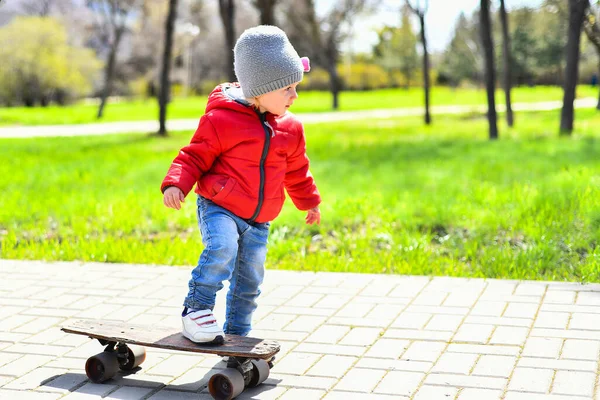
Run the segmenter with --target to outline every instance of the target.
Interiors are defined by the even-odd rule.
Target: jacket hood
[[[237,83],[224,83],[217,86],[209,95],[205,113],[208,113],[216,109],[228,109],[253,115],[256,115],[256,112],[252,106],[244,98],[240,85]]]

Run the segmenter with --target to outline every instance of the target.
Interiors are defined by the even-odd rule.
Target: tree
[[[274,11],[275,7],[279,0],[253,0],[254,5],[260,14],[260,25],[276,25],[275,20]]]
[[[225,43],[227,51],[227,60],[228,64],[227,71],[227,79],[231,82],[237,81],[234,70],[234,58],[233,49],[236,42],[234,21],[235,19],[235,5],[234,0],[219,0],[219,11],[225,34]]]
[[[291,2],[286,13],[290,40],[296,48],[302,50],[311,55],[313,61],[327,70],[329,76],[330,88],[333,98],[333,109],[339,109],[339,93],[341,89],[340,79],[337,70],[337,65],[339,58],[339,44],[347,37],[347,33],[343,30],[343,26],[351,26],[355,17],[367,8],[368,0],[341,0],[335,3],[326,15],[322,17],[317,17],[313,0],[304,0],[300,2]]]
[[[492,29],[490,15],[490,0],[480,0],[480,24],[482,41],[485,58],[485,77],[487,97],[488,106],[488,110],[487,114],[489,127],[489,138],[493,140],[498,139],[497,118],[495,104],[495,88],[496,84],[494,60],[494,47],[491,33]]]
[[[514,122],[513,113],[511,102],[511,76],[512,62],[510,50],[510,40],[507,16],[504,0],[500,0],[500,16],[502,28],[503,46],[503,77],[504,75],[503,84],[505,93],[507,126],[512,127]]]
[[[572,133],[574,120],[574,103],[578,74],[581,32],[586,11],[589,5],[589,0],[569,0],[569,20],[566,59],[566,66],[564,84],[563,88],[564,92],[563,99],[563,104],[561,112],[560,131],[561,135],[569,135]]]
[[[526,8],[514,9],[510,15],[513,27],[511,38],[511,46],[510,50],[511,56],[511,78],[517,85],[522,84],[532,85],[536,74],[536,56],[538,45],[538,41],[534,31],[535,20],[535,12],[532,8]]]
[[[585,17],[584,22],[584,29],[588,38],[593,45],[596,49],[598,56],[598,69],[597,76],[600,77],[600,12],[600,8],[597,3],[595,6],[588,7]],[[596,109],[597,108],[600,111],[600,92]]]
[[[473,24],[462,12],[457,19],[452,38],[447,48],[444,53],[440,67],[440,77],[444,79],[453,86],[457,86],[464,80],[480,82],[480,78],[483,62],[481,47],[481,43],[478,25]]]
[[[164,48],[160,79],[159,102],[159,134],[164,136],[167,134],[166,127],[166,120],[167,106],[170,96],[170,70],[172,57],[173,37],[177,12],[178,0],[169,0],[169,4],[168,13],[165,24]]]
[[[70,45],[66,29],[58,20],[48,17],[16,17],[8,24],[0,28],[0,78],[0,103],[10,105],[24,104],[31,107],[37,104],[48,105],[52,99],[62,105],[70,98],[88,94],[102,65],[92,50]]]
[[[410,0],[406,0],[406,4],[419,19],[420,27],[420,36],[423,52],[423,79],[425,99],[425,124],[431,124],[430,107],[430,84],[429,61],[429,56],[427,46],[425,24],[425,14],[427,13],[429,1],[425,0],[424,6],[420,8],[420,0],[416,0],[416,7],[411,4]]]
[[[87,0],[87,5],[93,12],[96,18],[95,27],[99,34],[99,38],[102,45],[108,49],[108,53],[104,73],[104,84],[101,93],[101,99],[97,115],[98,119],[102,118],[107,99],[111,95],[118,50],[124,34],[127,30],[127,24],[132,14],[137,8],[139,4],[139,0]]]
[[[413,30],[410,20],[411,12],[408,7],[404,6],[401,11],[401,24],[399,28],[386,26],[378,31],[379,40],[373,50],[374,60],[385,69],[391,79],[394,80],[394,73],[399,72],[404,76],[404,87],[408,89],[412,80],[415,71],[418,67],[417,38]]]

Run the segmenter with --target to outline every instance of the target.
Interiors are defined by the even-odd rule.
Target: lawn
[[[104,117],[101,121],[96,120],[97,106],[92,104],[79,104],[67,107],[28,108],[22,107],[0,108],[0,126],[5,125],[77,124],[82,123],[145,120],[158,119],[158,107],[156,99],[147,99],[109,103],[106,108]],[[342,92],[340,96],[340,111],[409,107],[420,107],[424,102],[422,90],[418,87],[407,90],[399,89],[389,89],[365,92]],[[486,103],[486,95],[484,89],[463,89],[453,90],[446,87],[433,87],[431,94],[431,105],[477,105]],[[295,113],[331,111],[332,102],[330,92],[303,92],[300,86],[300,98],[293,107]],[[513,102],[532,102],[562,100],[563,90],[558,87],[520,87],[513,90]],[[199,118],[206,106],[206,96],[175,99],[168,108],[168,118]],[[597,97],[598,89],[583,85],[578,87],[577,98]],[[498,89],[496,96],[498,104],[504,104],[504,93]]]
[[[548,112],[517,113],[517,126],[510,131],[500,122],[500,141],[487,141],[485,120],[479,115],[437,116],[432,127],[423,126],[420,118],[409,118],[306,125],[311,166],[323,197],[321,226],[304,226],[304,216],[288,200],[281,216],[272,225],[267,268],[305,270],[588,281],[600,280],[598,241],[600,237],[600,136],[600,113],[594,110],[578,110],[575,136],[567,138],[557,136],[560,110]],[[0,190],[0,258],[194,265],[202,248],[196,225],[193,195],[179,212],[163,207],[159,185],[176,151],[189,140],[190,131],[163,138],[139,134],[73,138],[0,140],[0,157],[11,162],[0,163]]]

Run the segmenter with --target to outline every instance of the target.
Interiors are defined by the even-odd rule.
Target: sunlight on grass
[[[304,226],[304,215],[288,201],[280,217],[273,224],[269,247],[268,267],[282,269],[442,275],[480,277],[596,281],[600,278],[598,242],[600,238],[600,141],[596,127],[600,125],[600,114],[594,110],[577,110],[576,132],[572,138],[558,137],[558,111],[516,114],[517,127],[509,130],[500,120],[500,141],[487,141],[486,120],[480,115],[456,116],[434,116],[434,125],[425,128],[419,118],[306,124],[307,140],[312,169],[323,197],[321,226]],[[11,161],[0,164],[2,196],[0,200],[0,257],[7,258],[194,265],[202,248],[195,221],[194,196],[189,196],[181,212],[164,208],[159,185],[178,149],[190,140],[190,131],[165,138],[141,135],[46,139],[1,140],[0,157]]]

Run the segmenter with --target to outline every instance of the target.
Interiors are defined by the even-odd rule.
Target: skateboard
[[[180,329],[172,327],[134,324],[95,320],[79,320],[64,326],[60,329],[67,333],[87,336],[100,342],[105,347],[104,351],[89,358],[85,365],[86,376],[94,383],[101,383],[113,377],[119,370],[132,371],[145,361],[146,353],[144,346],[173,350],[217,355],[223,357],[228,356],[227,368],[211,376],[207,387],[214,399],[227,400],[235,398],[247,387],[254,387],[265,381],[269,374],[275,354],[281,349],[278,342],[234,335],[225,335],[223,344],[194,343],[183,336]]]

